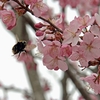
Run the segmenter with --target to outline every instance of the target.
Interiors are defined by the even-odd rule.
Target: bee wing
[[[15,35],[17,42],[19,42],[19,39],[17,35]]]
[[[31,44],[27,45],[24,49],[24,50],[29,51],[30,51],[36,47],[36,45],[34,44]]]

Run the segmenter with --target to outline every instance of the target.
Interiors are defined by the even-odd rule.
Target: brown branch
[[[31,26],[31,27],[35,32],[37,30],[34,26],[35,23],[34,22],[29,16],[28,14],[24,14],[26,15],[22,16],[27,24]]]
[[[35,100],[45,100],[44,93],[42,88],[40,84],[39,77],[37,71],[33,69],[29,70],[28,70],[26,66],[25,69],[27,73],[31,87],[33,94],[33,95],[35,98]],[[24,40],[28,41],[29,39],[28,34],[26,30],[25,20],[21,17],[18,18],[20,19],[18,19],[16,27],[13,27],[15,28],[11,31],[15,34],[16,37],[16,34],[19,39],[20,40]],[[36,65],[35,64],[35,63],[33,60],[32,66]],[[34,100],[34,98],[32,99]]]
[[[64,76],[62,80],[61,79],[62,87],[62,92],[63,90],[62,96],[62,100],[68,100],[68,96],[69,97],[67,92],[66,89],[68,76],[64,71]]]
[[[69,67],[69,68],[66,72],[66,73],[70,78],[73,82],[81,94],[82,94],[83,98],[85,98],[87,100],[91,100],[91,99],[88,92],[86,90],[82,85],[79,79],[78,77],[77,79],[77,75],[74,74],[71,68],[71,66],[73,66],[67,59],[67,64]]]
[[[60,32],[63,33],[63,31],[53,24],[51,21],[46,19],[42,17],[38,17],[38,18],[43,20],[44,21],[48,23]],[[33,15],[34,15],[33,11],[28,8],[28,7],[23,5],[17,0],[12,0],[18,4],[24,9],[29,12]]]

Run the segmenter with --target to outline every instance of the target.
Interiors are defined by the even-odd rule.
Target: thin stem
[[[80,81],[79,80],[78,78],[77,80],[77,75],[74,74],[71,68],[71,66],[73,66],[67,59],[67,64],[69,67],[69,68],[66,72],[66,73],[70,78],[77,88],[82,95],[84,99],[85,97],[85,100],[91,100],[90,96],[89,95],[89,94],[82,85]]]
[[[38,17],[38,18],[43,20],[44,21],[48,23],[60,32],[63,33],[63,31],[56,26],[50,21],[42,17]],[[18,4],[24,9],[29,12],[33,15],[34,15],[33,11],[28,8],[28,7],[23,5],[17,0],[12,0]]]

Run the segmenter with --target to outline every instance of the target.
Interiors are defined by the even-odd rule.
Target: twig
[[[43,20],[48,23],[60,32],[63,33],[63,31],[61,30],[50,21],[42,17],[37,17]],[[23,5],[17,0],[12,0],[18,4],[24,9],[29,12],[33,15],[34,15],[33,11],[28,8],[28,7]]]
[[[61,79],[63,93],[62,94],[62,100],[67,100],[68,98],[69,97],[65,87],[67,86],[67,82],[68,76],[65,72],[64,75],[64,76],[62,80]]]
[[[91,97],[90,99],[89,94],[82,85],[80,81],[79,82],[79,78],[78,80],[77,77],[72,71],[70,67],[73,66],[68,60],[66,61],[68,66],[69,66],[69,68],[66,72],[67,75],[68,73],[68,75],[75,85],[82,95],[86,100],[91,100]]]

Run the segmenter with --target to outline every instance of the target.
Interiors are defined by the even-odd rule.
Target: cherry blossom
[[[84,15],[86,16],[76,18],[76,19],[78,23],[76,23],[80,25],[80,27],[78,28],[82,29],[89,26],[90,24],[91,26],[94,22],[95,18],[93,17],[90,18],[88,15]]]
[[[60,7],[61,5],[64,9],[68,3],[68,0],[59,0]]]
[[[31,13],[33,17],[34,16],[37,17],[43,21],[36,23],[33,28],[35,28],[34,30],[36,31],[35,34],[37,37],[37,45],[39,52],[43,55],[42,58],[44,66],[51,70],[57,70],[62,69],[60,70],[64,71],[68,70],[68,65],[67,67],[66,59],[79,62],[81,67],[83,68],[83,67],[87,68],[91,66],[97,66],[98,68],[97,74],[95,73],[89,76],[88,76],[81,79],[87,82],[88,82],[95,92],[100,94],[100,88],[99,90],[100,84],[100,34],[100,16],[97,12],[99,8],[100,0],[87,0],[87,2],[84,0],[57,0],[62,8],[63,13],[55,15],[53,14],[52,9],[47,6],[43,1],[44,0],[23,0],[25,1],[19,0],[1,0],[0,3],[0,17],[9,30],[13,28],[16,24],[16,17],[15,13],[17,13],[19,18],[20,15],[24,15],[27,12]],[[21,61],[25,63],[28,68],[31,68],[34,64],[36,69],[36,64],[33,63],[33,58],[30,54],[29,52],[36,47],[36,45],[31,43],[31,41],[29,41],[24,49],[20,54],[20,56],[16,55],[18,59],[18,61]],[[73,8],[77,8],[78,11],[81,16],[75,17],[69,24],[64,20],[66,20],[65,7],[67,7],[67,5],[69,5]],[[44,90],[48,90],[50,89],[47,83],[46,82],[44,89]],[[89,17],[89,13],[93,16]],[[85,15],[85,13],[88,13],[88,15]],[[80,98],[80,100],[82,99],[84,98]]]
[[[98,5],[100,2],[99,0],[88,0],[86,4],[85,0],[80,0],[78,3],[77,7],[79,12],[82,17],[84,15],[88,12],[92,13],[90,14],[93,15],[98,12],[99,8]]]
[[[72,53],[72,47],[69,45],[62,45],[61,50],[61,55],[65,57],[69,57]]]
[[[87,60],[94,60],[96,58],[100,57],[100,44],[99,46],[100,39],[98,38],[94,38],[94,35],[92,33],[88,32],[87,31],[83,37],[83,43],[82,41],[80,45],[81,47],[82,50],[83,48],[84,54]]]
[[[91,33],[95,35],[100,37],[100,29],[98,25],[92,25],[90,28]]]
[[[42,44],[42,42],[38,42],[38,47],[40,52],[43,53],[43,63],[48,69],[52,69],[56,70],[60,69],[64,71],[68,69],[66,62],[66,59],[63,57],[61,56],[64,56],[64,52],[62,54],[61,51],[61,45],[59,41],[51,41],[53,42],[46,40],[45,41],[44,40]],[[69,45],[67,48],[70,49]],[[71,51],[67,52],[67,53],[71,54],[69,52]],[[65,53],[67,56],[68,54]]]
[[[96,73],[92,73],[91,75],[86,77],[82,77],[81,79],[89,83],[89,84],[96,94],[100,94],[100,83],[96,82],[95,81],[95,80],[97,76],[97,74]]]
[[[42,13],[44,13],[48,11],[49,10],[48,6],[44,3],[43,4],[42,0],[35,0],[35,2],[30,4],[30,8],[33,12],[36,17],[40,17]]]
[[[27,53],[23,52],[22,52],[18,58],[19,61],[28,62],[32,62],[33,59],[32,56]]]
[[[67,44],[71,43],[73,47],[75,45],[76,45],[79,39],[80,31],[77,29],[79,29],[79,25],[75,25],[76,21],[72,21],[68,27],[64,30],[63,34],[64,40],[63,39],[63,44]]]
[[[9,10],[0,10],[0,17],[9,30],[13,28],[16,24],[16,18],[15,13],[11,10],[7,11]]]
[[[49,69],[56,69],[57,67],[63,71],[66,71],[68,68],[66,61],[66,59],[62,57],[53,57],[55,58],[51,57],[48,53],[48,55],[44,55],[43,60],[43,64]]]
[[[79,61],[81,66],[84,67],[88,66],[88,60],[87,60],[85,55],[83,53],[83,49],[82,49],[78,46],[73,46],[72,49],[72,53],[70,57],[69,58],[73,61]]]
[[[73,8],[75,8],[79,2],[79,0],[75,1],[76,0],[59,0],[59,3],[61,7],[65,8],[67,4],[68,5],[69,5]]]
[[[95,12],[95,16],[94,14],[96,22],[99,27],[100,27],[100,15],[96,13]]]
[[[59,41],[53,41],[53,42],[45,40],[45,41],[42,42],[46,45],[44,49],[45,49],[45,54],[48,54],[52,57],[54,58],[58,56],[61,56],[60,51],[60,47],[61,45]],[[46,53],[46,52],[47,52],[48,53]]]
[[[25,4],[29,5],[33,3],[35,3],[39,0],[24,0]]]
[[[43,88],[44,92],[47,92],[51,90],[51,88],[49,82],[45,79],[43,79]]]

